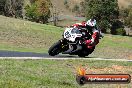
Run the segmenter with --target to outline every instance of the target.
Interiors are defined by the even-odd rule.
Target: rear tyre
[[[89,54],[90,54],[94,51],[95,47],[95,45],[93,48],[89,50]]]
[[[85,57],[89,55],[81,55],[81,54],[77,56],[81,57]]]
[[[89,49],[85,50],[87,51],[83,50],[80,52],[78,54],[79,57],[85,57],[92,53],[94,51],[95,47],[91,48],[93,49]]]
[[[84,51],[85,52],[81,52],[77,55],[80,57],[85,57],[89,55],[89,54]]]
[[[50,56],[54,56],[59,54],[61,51],[61,42],[59,41],[55,43],[50,47],[48,52]]]

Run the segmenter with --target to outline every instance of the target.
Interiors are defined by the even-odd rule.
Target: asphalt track
[[[44,53],[38,53],[28,52],[24,52],[10,51],[0,51],[0,57],[35,57],[48,58],[68,58],[73,57],[74,58],[78,58],[80,57],[73,55],[75,56],[65,55],[59,55],[52,57],[54,56],[49,56],[48,54]]]
[[[48,54],[44,53],[38,53],[28,52],[24,52],[10,51],[0,51],[0,59],[81,59],[96,60],[103,60],[118,61],[123,61],[132,62],[132,60],[122,59],[118,59],[104,58],[93,57],[89,57],[81,58],[76,55],[64,55],[60,54],[56,56],[52,57],[54,56],[49,56]]]
[[[0,57],[48,57],[48,54],[37,53],[29,52],[24,52],[10,51],[0,51]]]

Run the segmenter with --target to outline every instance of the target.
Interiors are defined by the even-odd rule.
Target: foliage
[[[85,4],[86,2],[85,7],[85,14],[87,19],[94,17],[96,17],[96,18],[98,21],[100,26],[103,27],[105,33],[107,31],[105,30],[109,28],[109,26],[105,26],[105,25],[109,25],[110,24],[116,19],[117,19],[119,14],[118,9],[119,9],[118,6],[117,0],[85,0]]]
[[[99,27],[103,33],[106,33],[110,26],[109,23],[109,21],[105,19],[104,20],[100,20],[98,23]],[[107,29],[107,30],[106,31],[106,29]]]
[[[129,9],[127,8],[121,8],[119,11],[120,15],[119,13],[120,17],[120,19],[124,19],[124,18],[128,17],[129,11]]]
[[[80,10],[79,11],[79,6],[76,4],[75,4],[72,10],[74,12],[79,12]]]
[[[125,32],[124,28],[118,28],[117,30],[116,28],[116,33],[117,35],[121,35],[125,36],[126,34],[126,30]]]
[[[126,35],[126,30],[125,32],[123,22],[119,21],[120,20],[115,20],[112,24],[111,30],[111,34],[112,34],[116,35],[114,34],[122,35]]]
[[[49,16],[50,18],[50,9],[49,9],[51,4],[50,4],[49,0],[36,0],[35,3],[31,4],[31,6],[27,5],[25,9],[26,9],[26,13],[27,19],[28,19],[32,21],[44,23],[47,23],[48,21]]]
[[[20,17],[22,18],[23,16],[22,12],[23,14],[23,8],[24,0],[1,0],[0,3],[0,13],[6,15],[4,16],[15,17],[17,18]]]
[[[38,0],[37,2],[36,0],[37,7],[37,11],[40,22],[41,20],[44,24],[45,23],[49,20],[47,19],[51,16],[50,15],[49,2],[45,0]]]
[[[68,4],[65,5],[67,10],[68,8],[69,10],[69,5]]]
[[[33,2],[34,4],[36,0],[30,0],[31,5]]]
[[[131,31],[132,29],[132,5],[129,5],[128,8],[121,8],[120,11],[120,19],[122,19],[124,23],[124,25],[130,28]]]
[[[80,12],[82,16],[85,16],[85,4],[83,0],[81,3],[80,1]]]
[[[35,21],[37,19],[37,15],[36,8],[37,7],[36,4],[32,4],[31,6],[28,5],[25,7],[26,11],[26,15],[28,18],[28,20]]]
[[[5,4],[5,0],[0,0],[0,15],[4,15],[5,11],[4,8]]]
[[[66,0],[64,0],[64,5],[67,5],[68,3],[68,1]]]
[[[69,5],[67,0],[64,0],[64,4],[67,10],[68,8],[69,10]]]
[[[116,28],[118,29],[113,29],[111,30],[111,34],[117,35],[121,35],[125,36],[126,34],[126,32],[124,28]]]
[[[125,23],[126,26],[127,24],[127,26],[132,28],[132,6],[128,8],[128,14],[126,18],[124,19]]]

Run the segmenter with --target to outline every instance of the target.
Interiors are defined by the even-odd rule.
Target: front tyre
[[[59,54],[61,51],[61,42],[59,41],[55,43],[50,47],[48,52],[50,56],[54,56]]]

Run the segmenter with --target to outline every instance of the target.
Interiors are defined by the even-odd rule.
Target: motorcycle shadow
[[[92,58],[96,58],[98,57],[88,56],[84,57],[80,57],[75,55],[58,55],[53,57],[58,58],[70,58],[68,59],[73,58],[71,59],[76,58],[74,59],[79,58],[81,59],[82,58],[87,58],[85,59]]]

